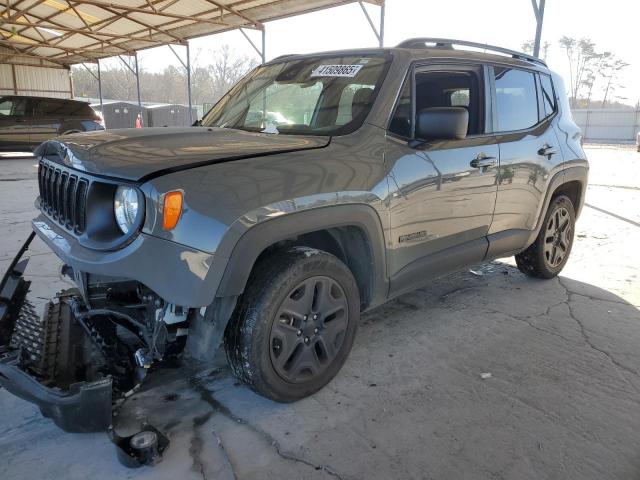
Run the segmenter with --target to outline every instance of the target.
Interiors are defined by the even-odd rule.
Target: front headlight
[[[138,214],[139,202],[137,190],[135,188],[126,186],[119,186],[116,191],[114,199],[114,211],[116,220],[119,227],[124,234],[128,234],[134,224]]]

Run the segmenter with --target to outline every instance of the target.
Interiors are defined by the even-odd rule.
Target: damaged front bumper
[[[51,363],[51,358],[42,358],[45,354],[44,349],[51,347],[51,337],[73,333],[70,323],[74,320],[68,315],[57,314],[56,325],[46,325],[33,315],[29,308],[24,308],[26,297],[30,284],[23,276],[28,260],[21,258],[29,247],[34,236],[32,232],[10,265],[0,284],[0,385],[13,394],[37,405],[44,416],[51,418],[61,429],[70,432],[93,432],[106,430],[111,425],[112,401],[112,378],[108,376],[92,381],[76,382],[68,383],[64,389],[46,383],[51,382],[51,378],[47,378],[46,372],[53,372],[59,366]],[[68,344],[67,352],[57,352],[68,354],[73,345]],[[16,342],[17,337],[23,338],[24,342]],[[23,328],[24,332],[17,332],[16,327]],[[38,352],[33,348],[43,350]],[[70,363],[68,357],[66,363]]]
[[[70,386],[68,390],[64,391],[58,388],[48,388],[19,367],[19,356],[16,351],[0,359],[0,384],[11,393],[38,406],[44,416],[53,420],[55,424],[64,431],[78,433],[106,431],[111,424],[112,414],[112,378],[105,378],[92,382],[83,382]]]
[[[156,429],[145,423],[141,431],[130,437],[119,437],[113,427],[114,406],[122,403],[140,388],[142,380],[153,364],[170,364],[181,352],[185,342],[188,311],[166,304],[149,290],[132,286],[130,282],[102,284],[98,281],[91,303],[77,288],[61,292],[48,302],[41,318],[26,298],[31,283],[23,277],[29,259],[21,259],[35,236],[32,232],[10,265],[0,284],[0,385],[13,394],[38,406],[44,416],[50,418],[63,430],[76,433],[107,431],[116,447],[119,460],[129,468],[159,462],[170,441]],[[100,301],[100,305],[93,304],[96,299]]]

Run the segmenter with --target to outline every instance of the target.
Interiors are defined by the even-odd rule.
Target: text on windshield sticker
[[[363,65],[359,65],[355,64],[351,65],[336,64],[334,65],[320,65],[314,69],[311,73],[311,77],[354,77],[359,72]]]

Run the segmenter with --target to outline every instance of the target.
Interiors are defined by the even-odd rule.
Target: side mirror
[[[447,140],[464,139],[467,133],[469,117],[467,109],[462,107],[433,107],[423,109],[418,112],[416,116],[416,130],[415,135],[417,139],[424,140]]]

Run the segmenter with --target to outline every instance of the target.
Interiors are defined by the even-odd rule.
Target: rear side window
[[[34,109],[35,115],[40,116],[55,116],[74,116],[93,117],[95,114],[88,104],[81,102],[75,102],[56,99],[43,99],[35,102]]]
[[[15,98],[4,98],[0,100],[0,116],[25,116],[27,108],[27,102],[25,99]]]
[[[495,77],[496,108],[497,114],[497,130],[501,132],[528,129],[539,122],[537,92],[534,74],[528,71],[499,67],[494,67]]]
[[[545,74],[539,74],[540,81],[543,107],[544,109],[544,114],[545,118],[553,114],[556,110],[556,101],[552,84],[551,77]]]

